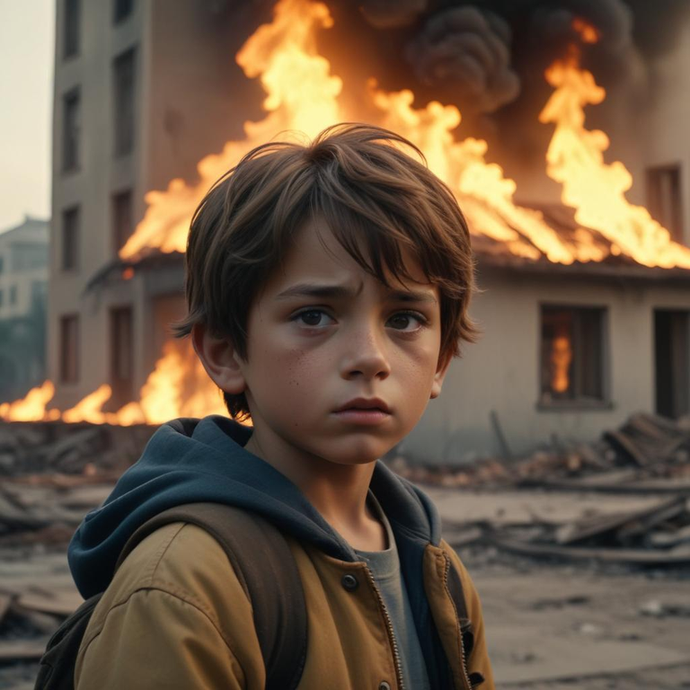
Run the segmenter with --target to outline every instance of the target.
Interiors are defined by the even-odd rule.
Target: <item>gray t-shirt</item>
[[[399,651],[405,688],[416,690],[430,690],[430,686],[426,666],[414,622],[408,595],[401,571],[399,557],[393,533],[389,522],[379,504],[370,491],[368,499],[373,510],[386,528],[388,548],[383,551],[371,552],[356,550],[357,554],[366,562],[373,575],[377,586],[380,591],[391,621]]]

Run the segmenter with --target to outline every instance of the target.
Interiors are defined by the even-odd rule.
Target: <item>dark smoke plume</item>
[[[382,29],[406,26],[412,23],[426,10],[427,0],[363,0],[360,4],[360,10],[370,24],[377,28]]]
[[[403,82],[424,100],[435,98],[454,103],[467,113],[492,113],[516,100],[525,89],[527,99],[543,96],[538,91],[544,87],[543,71],[554,60],[564,55],[568,45],[581,40],[573,27],[573,19],[582,19],[595,27],[599,35],[598,44],[582,46],[583,66],[593,71],[598,82],[606,87],[635,80],[644,58],[667,49],[676,41],[681,15],[690,11],[690,0],[361,0],[357,4],[347,0],[328,0],[352,16],[355,5],[360,7],[360,15],[379,36],[372,47],[363,51],[370,56],[377,53],[388,64],[372,65],[373,76],[380,77],[383,85]]]
[[[420,32],[408,45],[406,55],[416,77],[424,84],[431,87],[438,86],[445,92],[452,91],[460,101],[472,103],[473,109],[484,112],[492,112],[516,98],[520,90],[520,79],[511,68],[511,30],[508,24],[496,14],[473,7],[459,7],[439,12],[430,18]]]

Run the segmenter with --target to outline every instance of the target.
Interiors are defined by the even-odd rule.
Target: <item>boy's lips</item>
[[[338,413],[350,410],[378,410],[389,414],[390,410],[386,402],[379,398],[370,398],[358,397],[347,402],[334,412]]]
[[[373,425],[379,424],[390,417],[391,412],[387,404],[382,400],[378,398],[361,398],[361,397],[349,401],[333,412],[341,420],[356,424]]]

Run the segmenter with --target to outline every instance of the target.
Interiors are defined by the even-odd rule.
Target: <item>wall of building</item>
[[[491,410],[496,412],[511,450],[521,454],[549,441],[554,434],[563,441],[589,441],[598,437],[604,429],[616,427],[635,411],[654,411],[655,402],[654,359],[654,308],[689,309],[688,289],[621,281],[597,281],[590,278],[570,279],[563,277],[540,278],[516,273],[480,272],[480,284],[484,291],[475,298],[472,313],[484,332],[478,343],[466,346],[464,357],[451,365],[440,398],[431,401],[423,419],[404,444],[404,451],[420,461],[462,463],[484,456],[501,455],[501,449],[490,420]],[[592,409],[545,409],[540,406],[540,309],[542,304],[607,308],[608,324],[604,334],[608,342],[608,355],[605,359],[605,373],[610,394],[610,405]]]

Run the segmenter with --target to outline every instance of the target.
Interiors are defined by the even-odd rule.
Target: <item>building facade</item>
[[[57,0],[53,139],[52,202],[53,210],[50,275],[48,370],[57,390],[53,404],[65,410],[106,382],[114,388],[109,411],[134,398],[152,370],[167,337],[166,323],[182,315],[182,260],[151,273],[136,271],[130,280],[94,281],[113,262],[144,212],[146,191],[166,188],[172,178],[195,179],[197,162],[207,153],[220,150],[227,139],[242,137],[242,122],[253,113],[244,111],[241,72],[232,59],[245,33],[242,11],[230,22],[231,1],[200,3],[183,0]]]
[[[41,384],[46,375],[45,355],[46,347],[46,300],[48,281],[49,222],[27,216],[22,224],[0,233],[0,402],[10,401],[22,396],[33,386]]]

